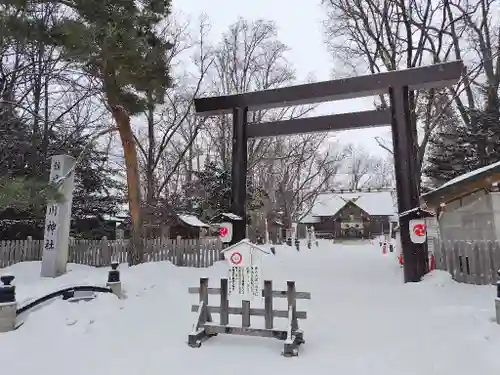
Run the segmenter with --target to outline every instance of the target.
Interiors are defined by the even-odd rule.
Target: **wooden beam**
[[[311,293],[309,292],[296,292],[296,299],[305,299],[310,300],[311,298]],[[279,291],[273,290],[272,293],[272,297],[275,298],[287,298],[287,292],[285,291]],[[219,289],[221,288],[209,288],[211,287],[207,288],[207,294],[210,295],[220,295],[221,290]],[[188,293],[191,294],[198,294],[200,289],[199,287],[189,287],[188,289]],[[264,290],[262,290],[262,297],[264,297]]]
[[[212,323],[205,323],[204,327],[207,334],[219,334],[219,333],[261,337],[276,338],[281,340],[285,340],[288,332],[284,330],[274,329],[257,328],[236,326],[232,325],[226,325],[224,326]]]
[[[243,307],[228,307],[227,310],[229,315],[244,315]],[[259,308],[250,308],[250,316],[266,316],[266,312],[265,309]],[[272,316],[278,318],[288,318],[288,310],[272,310]],[[209,313],[220,313],[222,310],[220,306],[207,306]],[[307,311],[297,311],[297,319],[307,319]],[[199,305],[191,305],[191,312],[197,312],[199,308]]]
[[[364,111],[323,116],[260,123],[252,123],[248,125],[247,134],[248,138],[280,136],[296,134],[321,132],[363,128],[377,126],[390,126],[391,120],[391,114],[390,110],[372,110],[370,111]]]
[[[228,113],[232,113],[233,108],[242,107],[247,107],[251,110],[282,107],[372,96],[386,94],[389,87],[396,87],[408,86],[410,90],[415,90],[446,87],[455,84],[461,77],[464,67],[462,60],[414,68],[348,78],[305,84],[281,88],[215,97],[208,97],[198,98],[194,100],[196,114],[205,116]]]

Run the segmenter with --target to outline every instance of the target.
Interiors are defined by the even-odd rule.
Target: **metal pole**
[[[392,130],[398,206],[398,210],[400,214],[419,206],[419,181],[417,177],[418,173],[418,146],[415,128],[416,124],[412,123],[410,114],[409,101],[409,94],[408,87],[391,87],[389,91],[391,105],[392,119]],[[401,244],[404,261],[403,269],[405,282],[419,282],[425,273],[426,256],[427,244],[415,244],[410,241],[409,224],[410,216],[400,218],[400,228]]]
[[[246,237],[246,228],[247,224],[246,215],[246,204],[247,156],[247,139],[248,111],[248,107],[239,107],[233,109],[233,124],[232,147],[232,164],[231,209],[233,213],[241,217],[243,220],[237,220],[233,222],[233,234],[230,245],[237,243]]]

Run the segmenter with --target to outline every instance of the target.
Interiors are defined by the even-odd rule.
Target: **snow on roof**
[[[495,163],[482,167],[470,172],[465,173],[443,184],[437,188],[430,191],[421,196],[424,197],[435,193],[436,192],[443,190],[456,184],[464,181],[489,171],[496,169],[500,167],[500,161]]]
[[[195,227],[206,227],[208,228],[209,226],[201,221],[195,216],[191,215],[180,215],[178,216],[180,220],[189,225]]]
[[[239,216],[235,214],[231,213],[222,213],[222,216],[226,217],[231,220],[241,220],[243,219]]]
[[[396,212],[394,200],[390,191],[374,191],[370,192],[364,191],[360,192],[354,191],[352,192],[326,193],[318,195],[315,203],[311,211],[310,216],[333,216],[349,202],[352,202],[368,214],[374,216],[393,216]]]
[[[230,246],[226,248],[220,252],[225,253],[232,250],[236,248],[240,248],[242,246],[247,245],[250,249],[251,252],[254,249],[266,254],[270,255],[271,253],[269,250],[263,247],[257,245],[251,242],[249,239],[245,238],[239,242]]]
[[[300,223],[305,224],[311,224],[318,223],[320,222],[320,218],[316,216],[308,215],[306,216],[300,220]]]

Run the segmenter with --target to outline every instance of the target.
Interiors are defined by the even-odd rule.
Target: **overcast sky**
[[[189,15],[193,20],[203,13],[209,17],[212,26],[210,36],[214,41],[218,41],[222,33],[226,31],[229,25],[237,21],[239,16],[249,20],[265,19],[275,21],[278,27],[278,36],[281,41],[290,47],[289,60],[295,68],[299,80],[305,80],[308,75],[312,73],[317,80],[327,80],[332,78],[333,62],[327,51],[323,38],[322,21],[324,17],[320,4],[320,0],[253,0],[249,1],[233,0],[173,0],[174,12],[180,11],[183,15]],[[387,155],[387,153],[378,147],[374,139],[375,136],[384,136],[390,139],[390,131],[388,127],[340,132],[336,134],[337,138],[343,142],[351,142],[359,144],[374,153]],[[351,100],[321,105],[318,109],[318,114],[339,113],[367,109],[373,109],[373,101],[370,97],[365,99]]]

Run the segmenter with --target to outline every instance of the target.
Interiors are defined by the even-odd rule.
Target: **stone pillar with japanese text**
[[[48,201],[47,206],[45,224],[42,262],[41,271],[41,277],[56,277],[65,273],[68,259],[68,253],[71,213],[74,184],[74,173],[71,173],[64,181],[60,187],[59,190],[63,197],[60,202]],[[73,168],[75,161],[73,157],[66,155],[56,155],[52,157],[51,164],[50,181],[55,181],[64,176]]]

